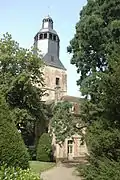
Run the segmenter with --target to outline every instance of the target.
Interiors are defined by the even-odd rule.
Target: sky
[[[61,1],[53,0],[0,0],[0,37],[5,33],[7,32],[11,34],[14,40],[18,42],[20,46],[26,48],[30,48],[33,44],[33,40],[35,35],[39,30],[41,27],[42,23],[42,19],[49,14],[52,18],[54,22],[54,28],[57,32],[59,36],[60,40],[60,59],[64,65],[67,69],[67,75],[68,95],[74,96],[78,96],[79,98],[80,94],[79,87],[76,85],[76,81],[79,79],[79,75],[77,74],[75,65],[71,65],[70,63],[71,55],[67,53],[67,47],[69,44],[70,40],[74,37],[75,31],[75,26],[76,24],[79,20],[79,15],[80,11],[86,3],[86,0],[70,0],[59,0]]]

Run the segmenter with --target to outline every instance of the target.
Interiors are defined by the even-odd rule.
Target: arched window
[[[56,41],[56,35],[54,35],[53,38],[54,41]]]
[[[59,86],[60,84],[60,78],[56,77],[56,86]]]
[[[43,34],[40,34],[39,37],[39,39],[43,39]]]
[[[47,33],[44,34],[44,39],[48,38],[47,37]]]
[[[52,35],[53,34],[49,33],[49,39],[53,40],[52,39]]]

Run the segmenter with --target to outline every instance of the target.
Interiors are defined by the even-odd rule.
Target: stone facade
[[[88,156],[88,151],[87,146],[85,140],[83,143],[81,140],[81,136],[75,133],[75,135],[74,136],[70,138],[66,138],[63,144],[61,145],[60,145],[56,143],[55,136],[53,136],[53,139],[52,144],[54,148],[54,156],[57,163],[59,161],[66,162],[70,161],[75,162],[73,161],[78,162],[84,159],[85,160],[87,154]],[[80,98],[73,97],[69,96],[63,96],[61,99],[61,101],[66,101],[66,100],[72,104],[73,106],[71,113],[73,113],[78,116],[80,112]],[[84,133],[85,135],[86,130],[84,127],[82,130],[83,135]]]
[[[88,152],[87,148],[86,143],[85,143],[81,145],[81,140],[80,136],[76,135],[71,139],[72,138],[68,139],[65,139],[65,140],[64,144],[60,146],[60,145],[55,143],[53,138],[53,145],[55,146],[54,157],[56,161],[56,162],[61,161],[65,162],[72,161],[80,161],[81,159],[85,159],[87,154],[88,154]],[[69,145],[70,140],[72,143]],[[70,148],[71,150],[71,151],[69,150]]]
[[[49,66],[45,66],[43,73],[44,73],[44,79],[45,85],[44,89],[46,90],[46,94],[43,98],[43,101],[47,101],[56,100],[54,99],[59,100],[63,95],[64,97],[67,93],[67,75],[66,70],[61,69]]]

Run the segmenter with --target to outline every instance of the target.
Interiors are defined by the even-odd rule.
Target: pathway
[[[42,179],[45,180],[80,180],[82,179],[78,176],[77,176],[76,172],[75,167],[68,164],[64,165],[63,164],[59,164],[59,165],[47,171],[42,173],[41,176]]]

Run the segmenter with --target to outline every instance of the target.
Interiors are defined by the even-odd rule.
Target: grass
[[[29,162],[31,170],[31,171],[35,173],[40,174],[40,173],[49,169],[55,166],[55,163],[51,162],[45,162],[35,161],[31,161]]]

